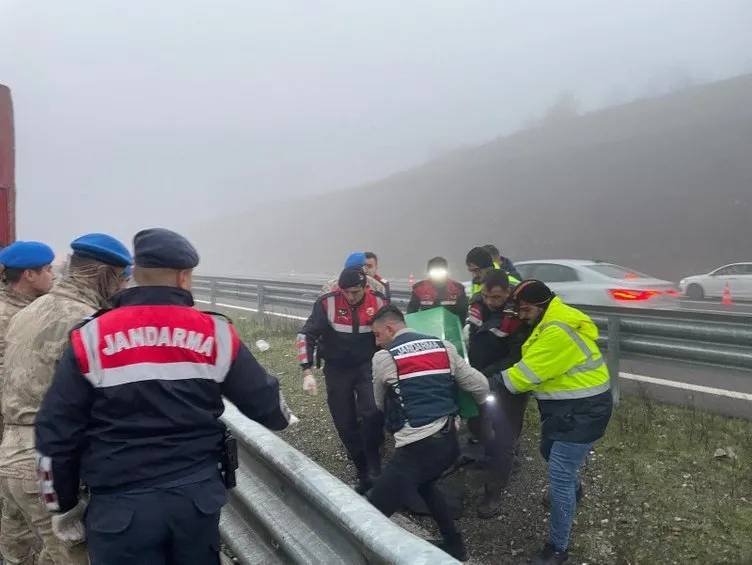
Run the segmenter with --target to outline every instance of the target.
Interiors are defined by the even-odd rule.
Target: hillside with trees
[[[465,252],[475,244],[493,243],[515,260],[542,258],[594,258],[607,260],[671,279],[736,260],[751,260],[752,178],[752,74],[579,116],[576,100],[565,92],[548,114],[525,130],[478,147],[461,150],[425,165],[367,185],[286,203],[261,205],[240,216],[211,223],[195,238],[203,255],[202,271],[236,274],[296,270],[300,272],[335,272],[346,254],[359,248],[378,252],[385,275],[403,278],[411,271],[419,275],[428,257],[445,254],[459,274]]]

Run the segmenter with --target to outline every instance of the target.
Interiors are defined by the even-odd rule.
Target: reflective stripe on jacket
[[[472,285],[470,298],[474,297],[481,292],[482,288],[482,283],[477,283],[473,282]],[[507,271],[508,278],[511,285],[519,285],[521,281],[512,275]],[[501,270],[502,266],[495,262],[493,264],[493,269]]]
[[[519,393],[531,391],[538,400],[572,400],[596,396],[610,390],[609,372],[596,342],[598,335],[597,327],[587,315],[563,303],[559,298],[555,297],[551,302],[542,319],[522,348],[522,360],[503,373],[505,385],[510,391]]]

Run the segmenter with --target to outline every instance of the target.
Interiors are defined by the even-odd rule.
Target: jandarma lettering
[[[187,330],[182,328],[158,327],[145,327],[131,328],[127,332],[121,331],[104,335],[106,347],[102,349],[102,353],[109,356],[124,350],[138,347],[151,346],[158,346],[177,347],[191,350],[208,357],[212,354],[214,343],[214,336],[205,337],[203,333]]]
[[[432,350],[441,348],[440,342],[436,341],[424,341],[420,342],[412,342],[402,345],[398,346],[396,349],[396,354],[399,355],[410,353]]]

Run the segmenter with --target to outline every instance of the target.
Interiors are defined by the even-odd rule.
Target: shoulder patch
[[[207,315],[220,317],[226,320],[231,324],[233,324],[233,320],[229,317],[226,315],[222,313],[210,311],[199,311],[202,313]]]
[[[378,290],[371,288],[370,291],[372,295],[382,299],[386,301],[388,301],[386,295],[382,292]]]

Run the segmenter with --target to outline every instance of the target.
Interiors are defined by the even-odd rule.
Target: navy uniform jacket
[[[376,312],[389,302],[384,295],[367,287],[366,292],[361,302],[355,305],[350,305],[341,289],[337,288],[319,297],[315,303],[311,314],[298,334],[298,346],[299,360],[303,369],[309,369],[315,362],[314,350],[318,349],[318,358],[324,360],[327,365],[347,368],[356,367],[371,360],[374,353],[378,350],[370,323]]]
[[[191,293],[171,287],[138,287],[122,291],[115,298],[114,309],[100,313],[71,332],[71,344],[60,361],[35,421],[35,439],[44,498],[49,510],[64,512],[77,505],[80,479],[95,493],[119,492],[171,482],[218,465],[226,427],[219,419],[224,409],[222,395],[232,401],[244,415],[275,431],[286,428],[290,418],[276,378],[269,375],[240,341],[230,321],[223,316],[194,310]]]

